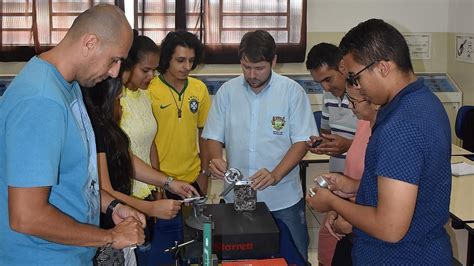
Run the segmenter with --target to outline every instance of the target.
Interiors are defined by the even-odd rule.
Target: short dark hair
[[[266,31],[262,30],[257,30],[252,32],[247,32],[242,38],[239,47],[238,55],[240,59],[247,58],[251,62],[255,63],[263,61],[272,62],[275,57],[276,53],[276,46],[274,38]]]
[[[306,64],[306,68],[309,70],[318,69],[326,65],[331,68],[337,70],[339,69],[339,64],[342,58],[339,48],[335,45],[327,43],[320,43],[313,46],[309,52],[307,56]]]
[[[193,34],[189,32],[185,31],[176,31],[168,33],[161,43],[161,54],[159,63],[158,70],[163,75],[169,67],[172,56],[177,46],[181,46],[186,48],[193,49],[195,53],[195,59],[193,63],[192,70],[195,69],[202,59],[203,46],[200,40]]]
[[[132,45],[129,51],[127,58],[123,62],[123,68],[126,70],[130,70],[138,63],[142,62],[146,57],[150,53],[158,55],[160,54],[160,48],[153,40],[146,36],[140,35],[142,36],[136,36],[135,34]]]
[[[339,46],[342,56],[351,53],[356,62],[363,65],[367,65],[375,61],[386,60],[393,61],[402,72],[413,72],[413,68],[410,57],[409,49],[405,39],[401,33],[396,28],[380,19],[370,19],[359,24],[348,32],[342,39]]]

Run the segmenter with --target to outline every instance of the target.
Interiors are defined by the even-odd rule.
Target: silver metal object
[[[314,181],[317,185],[323,188],[327,188],[329,185],[328,181],[322,176],[317,176]]]
[[[311,187],[309,190],[308,188],[308,193],[310,197],[314,197],[316,194],[316,193]]]
[[[199,230],[203,230],[203,223],[207,221],[209,221],[209,217],[205,216],[204,213],[205,204],[207,200],[207,197],[203,197],[202,199],[197,199],[193,201],[192,202],[193,211],[191,215],[186,219],[186,225],[187,225],[192,228]]]
[[[230,168],[225,172],[224,176],[224,180],[230,185],[226,187],[223,191],[219,196],[222,197],[226,196],[229,192],[233,190],[236,182],[242,180],[243,178],[243,176],[239,169],[234,168]]]
[[[235,183],[234,190],[234,210],[239,211],[252,211],[256,209],[257,199],[257,191],[255,190],[251,187],[252,181],[244,180],[246,181],[239,181]]]
[[[164,252],[168,252],[176,250],[176,249],[187,245],[195,242],[197,240],[193,239],[191,240],[190,240],[186,242],[179,244],[178,244],[174,246],[164,250]]]

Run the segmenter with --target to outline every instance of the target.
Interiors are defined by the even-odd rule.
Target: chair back
[[[456,118],[455,125],[455,131],[456,135],[459,139],[464,140],[465,136],[463,136],[463,130],[462,130],[464,122],[465,122],[466,116],[470,110],[474,110],[474,106],[470,106],[466,105],[467,106],[462,106],[458,111]]]
[[[321,130],[321,121],[322,111],[316,111],[314,112],[313,113],[314,117],[318,130],[319,134]]]

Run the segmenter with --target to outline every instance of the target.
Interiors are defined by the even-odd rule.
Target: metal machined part
[[[242,180],[242,174],[239,169],[234,168],[230,168],[225,172],[224,176],[224,180],[228,183],[231,184],[236,182],[240,180]]]
[[[314,181],[317,185],[323,188],[327,188],[329,185],[328,181],[322,176],[317,176]]]
[[[232,191],[235,186],[236,182],[237,182],[243,179],[243,176],[239,169],[234,168],[230,168],[225,172],[224,176],[224,180],[230,185],[226,187],[223,191],[219,196],[222,197],[226,196],[230,191]]]
[[[234,210],[239,211],[252,211],[256,209],[257,197],[257,191],[252,188],[249,181],[238,181],[234,187]]]

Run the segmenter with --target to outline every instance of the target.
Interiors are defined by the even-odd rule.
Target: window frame
[[[32,12],[27,13],[32,15],[32,24],[30,29],[22,29],[19,31],[28,31],[32,32],[34,45],[3,45],[3,31],[9,31],[16,28],[3,29],[2,16],[11,16],[10,14],[26,14],[24,13],[5,13],[8,15],[3,14],[3,1],[1,0],[0,1],[0,62],[5,62],[28,61],[34,56],[53,48],[56,45],[40,44],[38,37],[38,29],[37,31],[38,24],[36,20],[37,4],[37,0],[26,0],[32,3]],[[80,12],[53,12],[52,7],[52,0],[48,0],[47,4],[49,13],[49,36],[51,40],[53,30],[67,30],[67,28],[53,28],[53,13],[56,16],[64,16],[74,14],[79,16]],[[114,0],[115,5],[124,10],[124,0]],[[95,0],[83,0],[83,3],[87,3],[90,7],[97,3]]]
[[[176,30],[187,30],[195,33],[203,41],[205,52],[205,57],[203,62],[209,64],[240,64],[239,60],[237,56],[239,44],[206,43],[205,37],[206,22],[205,16],[207,0],[196,0],[201,2],[201,9],[198,15],[201,16],[199,21],[200,29],[196,31],[192,29],[186,29],[187,23],[186,0],[175,0],[175,28],[164,28],[165,31]],[[34,40],[34,46],[2,45],[3,29],[1,20],[0,23],[0,62],[21,61],[27,61],[34,56],[50,49],[55,46],[47,45],[40,45],[38,39],[37,26],[35,13],[37,8],[33,6],[31,14],[33,22],[31,30]],[[277,43],[278,63],[297,63],[304,62],[305,58],[307,37],[306,35],[307,23],[307,0],[302,0],[302,6],[300,39],[300,43]],[[68,30],[65,28],[53,28],[53,16],[59,16],[75,14],[78,15],[81,13],[67,12],[52,12],[52,0],[48,0],[49,7],[49,33],[51,39],[51,33],[56,30]],[[143,12],[138,14],[138,1],[145,2],[147,0],[134,0],[133,20],[134,26],[142,35],[147,31],[137,24],[141,15],[143,20]],[[219,25],[223,25],[224,16],[230,15],[233,16],[243,15],[247,16],[252,15],[260,15],[260,13],[224,13],[222,10],[222,4],[224,0],[219,0]],[[289,32],[291,16],[289,11],[285,13],[279,12],[273,12],[265,13],[266,16],[286,14],[287,18],[286,28],[264,28],[267,30],[278,30],[285,29]],[[115,5],[124,10],[124,0],[115,0]],[[242,27],[229,30],[247,31],[256,29],[250,27],[249,28]],[[95,4],[95,0],[82,0],[91,6]],[[0,14],[2,14],[3,1],[0,0]],[[230,29],[219,26],[219,32]],[[287,0],[287,7],[289,8],[291,0]],[[36,6],[36,0],[31,0],[32,4]],[[154,40],[158,43],[162,40]],[[166,14],[157,12],[156,14]],[[144,14],[147,14],[146,9]]]

